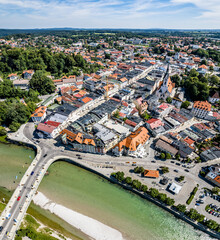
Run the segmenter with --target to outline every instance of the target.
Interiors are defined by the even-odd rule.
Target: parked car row
[[[212,216],[220,217],[220,213],[218,213],[211,209],[210,208],[207,212],[210,214],[214,215]]]

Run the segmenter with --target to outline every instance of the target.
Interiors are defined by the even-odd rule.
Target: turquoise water
[[[44,178],[40,186],[39,191],[43,192],[47,197],[54,201],[83,214],[98,220],[122,232],[125,239],[134,240],[205,240],[212,239],[207,235],[194,229],[189,225],[151,203],[117,186],[112,184],[96,175],[68,163],[62,162],[55,162],[49,169],[50,174]]]

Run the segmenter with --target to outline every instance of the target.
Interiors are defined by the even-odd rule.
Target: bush
[[[181,212],[185,213],[186,209],[186,206],[181,204],[178,204],[176,207],[176,209],[180,212]]]
[[[180,176],[178,179],[179,182],[181,182],[186,178],[184,176]]]
[[[169,168],[164,166],[162,167],[161,168],[163,174],[168,173],[169,173]]]
[[[166,102],[168,103],[172,103],[172,98],[171,97],[167,97]]]
[[[166,159],[171,159],[172,157],[170,153],[166,153]]]
[[[212,187],[212,193],[218,195],[220,190],[218,187],[214,187],[213,189]]]
[[[0,136],[4,136],[8,133],[7,132],[4,127],[0,126]]]
[[[198,186],[194,188],[190,195],[190,196],[186,202],[188,205],[191,203],[195,195],[198,190]]]

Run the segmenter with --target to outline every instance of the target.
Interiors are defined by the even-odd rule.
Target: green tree
[[[169,168],[164,166],[162,167],[161,168],[163,174],[168,173],[169,173]]]
[[[220,82],[219,79],[219,77],[215,75],[212,75],[209,80],[211,86],[218,86]]]
[[[184,181],[185,177],[184,176],[180,176],[178,179],[179,183],[180,182]]]
[[[172,103],[172,98],[171,97],[167,97],[166,102],[168,103]]]
[[[190,212],[187,212],[187,216],[193,220],[197,220],[197,219],[199,215],[199,213],[197,212],[198,211],[192,208],[188,211]]]
[[[0,136],[4,136],[8,133],[7,132],[4,127],[0,126]]]
[[[31,89],[32,88],[33,90],[37,90],[41,95],[50,94],[54,92],[55,90],[55,86],[52,80],[46,76],[44,72],[42,71],[36,71],[33,76],[29,83]]]
[[[125,183],[127,183],[129,185],[133,184],[132,183],[132,178],[131,177],[127,177],[124,179]]]
[[[182,204],[178,204],[176,207],[178,211],[184,213],[186,210],[186,206]]]
[[[9,126],[10,130],[14,132],[15,132],[19,129],[20,125],[18,122],[12,122]]]
[[[174,205],[175,203],[174,199],[171,199],[169,196],[165,201],[166,204],[170,206]]]
[[[132,187],[138,190],[141,190],[142,185],[140,181],[136,180],[133,180],[132,183]]]
[[[179,75],[178,74],[174,74],[176,75],[171,76],[171,80],[174,84],[175,82],[175,87],[179,87],[181,84],[181,79]]]
[[[217,194],[218,195],[220,191],[220,188],[216,187],[213,187],[215,188],[212,188],[212,192],[213,194]]]
[[[206,226],[209,228],[214,230],[218,228],[218,223],[213,220],[210,220],[206,221]]]
[[[159,195],[159,191],[158,190],[154,188],[150,188],[149,194],[154,198],[155,198]]]
[[[165,159],[166,157],[165,153],[161,153],[160,156],[161,159]]]
[[[159,193],[157,197],[160,201],[165,202],[165,201],[167,197],[167,195],[163,193]]]
[[[170,153],[166,153],[166,159],[171,159],[172,157]]]
[[[141,191],[145,192],[146,193],[148,189],[147,185],[142,185],[141,187]]]
[[[181,104],[181,108],[185,108],[186,109],[190,106],[190,102],[189,101],[185,101]]]

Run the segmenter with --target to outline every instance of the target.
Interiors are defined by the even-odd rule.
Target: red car
[[[19,201],[21,197],[20,195],[17,199],[17,201]]]

